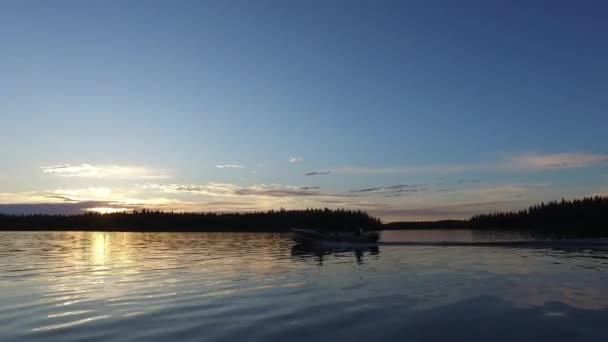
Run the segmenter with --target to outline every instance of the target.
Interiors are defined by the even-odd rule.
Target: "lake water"
[[[385,246],[360,250],[309,249],[295,244],[285,234],[189,233],[1,232],[0,237],[0,341],[316,341],[425,341],[448,340],[496,341],[608,341],[608,251],[599,249],[540,249],[484,247],[419,247]],[[509,234],[461,231],[384,232],[382,239],[388,241],[489,240],[526,238]]]

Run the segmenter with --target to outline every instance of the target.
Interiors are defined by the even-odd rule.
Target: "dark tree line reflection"
[[[295,259],[305,259],[316,258],[318,266],[322,266],[326,259],[333,256],[353,256],[358,264],[363,264],[365,255],[378,257],[380,251],[378,246],[356,246],[354,245],[341,247],[321,244],[295,244],[291,250],[291,256]]]

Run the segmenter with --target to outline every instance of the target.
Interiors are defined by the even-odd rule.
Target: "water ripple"
[[[89,317],[74,321],[63,323],[52,325],[45,326],[41,327],[33,328],[32,331],[38,331],[53,330],[71,327],[79,325],[98,320],[103,319],[109,318],[111,316],[109,315],[101,315],[99,316]]]
[[[550,248],[546,249],[498,248],[482,244],[466,247],[437,247],[432,245],[390,246],[363,248],[312,248],[294,244],[283,234],[179,233],[155,233],[41,232],[19,233],[3,232],[0,242],[0,341],[69,341],[92,340],[132,341],[164,340],[197,341],[341,340],[420,339],[438,332],[437,324],[446,324],[454,339],[465,339],[469,330],[456,330],[459,319],[478,312],[483,313],[477,320],[501,320],[509,329],[509,322],[539,332],[572,328],[565,332],[580,339],[602,340],[607,335],[601,323],[608,318],[608,252],[596,249]],[[585,326],[585,335],[575,329],[576,325]],[[493,337],[509,336],[508,331]]]

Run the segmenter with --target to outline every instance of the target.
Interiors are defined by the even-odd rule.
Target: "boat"
[[[338,243],[361,244],[375,244],[379,238],[379,234],[375,232],[365,232],[361,230],[356,233],[350,232],[326,231],[317,230],[313,229],[291,228],[291,235],[294,240],[299,243]]]

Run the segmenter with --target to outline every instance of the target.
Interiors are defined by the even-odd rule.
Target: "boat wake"
[[[502,241],[450,241],[406,242],[378,242],[377,246],[407,246],[414,247],[418,246],[437,247],[497,247],[520,248],[604,248],[608,249],[608,239],[566,239],[562,240],[524,240]]]
[[[532,248],[563,249],[608,249],[608,239],[565,239],[561,240],[522,240],[500,241],[406,241],[400,242],[384,241],[380,241],[373,243],[353,243],[341,241],[337,242],[329,241],[320,241],[308,242],[312,245],[325,248],[361,248],[385,246],[410,247],[477,247]]]

